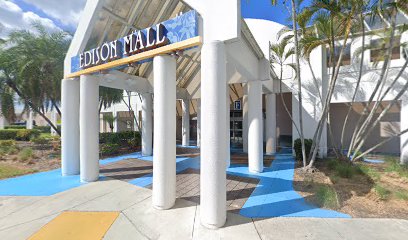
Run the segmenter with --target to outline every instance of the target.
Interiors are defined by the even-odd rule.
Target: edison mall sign
[[[107,42],[102,45],[80,54],[71,59],[71,73],[73,73],[86,69],[132,56],[168,45],[180,42],[199,36],[198,29],[198,17],[196,11],[191,11],[174,18],[145,29],[135,31],[124,37],[113,41]],[[152,59],[147,59],[140,62],[139,63],[150,61]]]

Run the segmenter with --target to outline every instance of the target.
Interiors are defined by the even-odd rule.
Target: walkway
[[[382,219],[333,219],[311,218],[285,218],[251,219],[229,212],[227,222],[224,228],[215,231],[207,230],[200,225],[199,219],[200,209],[198,204],[178,198],[174,208],[166,211],[159,211],[151,208],[151,190],[135,186],[124,181],[116,180],[101,181],[80,186],[70,190],[50,196],[42,197],[0,197],[0,240],[18,240],[26,239],[65,211],[84,212],[117,212],[118,216],[112,225],[106,230],[104,239],[249,239],[329,239],[333,240],[346,239],[359,239],[363,240],[384,239],[390,240],[405,239],[408,234],[408,221],[404,220]]]

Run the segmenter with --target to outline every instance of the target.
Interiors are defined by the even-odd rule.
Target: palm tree
[[[63,61],[70,42],[69,37],[65,32],[59,31],[51,33],[46,31],[44,27],[38,23],[33,23],[33,27],[35,33],[25,30],[20,30],[10,33],[6,42],[12,47],[0,49],[0,71],[2,72],[0,79],[2,85],[6,85],[15,93],[25,106],[25,110],[29,108],[39,115],[60,135],[59,130],[46,115],[46,112],[55,107],[60,114],[58,106],[60,99],[60,81],[63,77]]]
[[[296,0],[291,0],[291,13],[292,25],[292,29],[294,40],[293,45],[294,43],[294,49],[296,68],[295,68],[297,84],[298,84],[298,92],[297,90],[299,105],[298,103],[299,125],[299,135],[301,140],[302,152],[303,164],[305,168],[306,164],[306,152],[303,127],[303,112],[302,89],[302,84],[300,70],[300,55],[298,34],[297,15],[298,8],[303,0],[294,1]],[[271,0],[271,5],[276,5],[276,0]],[[286,0],[282,3],[286,6]]]
[[[117,119],[117,117],[115,117],[111,114],[103,114],[103,121],[107,122],[111,131],[112,133],[114,129],[114,124]]]
[[[115,89],[101,86],[99,88],[99,112],[101,112],[102,108],[106,108],[105,109],[110,107],[114,104],[122,102],[123,98],[123,90],[119,89]]]

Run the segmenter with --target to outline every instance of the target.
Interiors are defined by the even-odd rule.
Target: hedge
[[[50,133],[51,131],[51,127],[49,126],[34,126],[33,129],[37,130],[42,133]],[[20,129],[26,129],[26,126],[24,125],[11,125],[3,127],[6,129],[15,129],[13,130]],[[57,127],[61,132],[61,126],[57,126]]]
[[[136,143],[140,143],[141,139],[140,133],[139,132],[125,131],[127,132],[107,133],[100,133],[99,139],[100,143],[117,144],[126,144],[130,141],[136,141]]]
[[[28,141],[32,138],[38,137],[40,135],[40,131],[36,130],[20,129],[3,129],[5,130],[0,130],[0,140],[9,140],[24,141]]]
[[[302,150],[301,139],[299,138],[295,140],[294,145],[294,149],[297,161],[298,160],[302,160]],[[313,140],[311,139],[304,139],[305,143],[306,157],[308,158],[310,154],[312,143],[313,145]]]
[[[8,125],[10,126],[5,126],[4,129],[26,129],[26,126],[24,125]]]

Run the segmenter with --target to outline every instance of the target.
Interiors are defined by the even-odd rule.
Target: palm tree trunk
[[[300,136],[302,148],[303,167],[306,167],[306,153],[304,137],[303,124],[303,113],[302,92],[302,84],[300,72],[300,59],[299,44],[297,28],[297,18],[296,5],[295,0],[291,0],[292,6],[292,20],[293,28],[294,40],[295,48],[296,68],[298,88],[298,97],[299,105],[298,103],[299,118],[299,122]]]
[[[326,97],[325,103],[323,109],[323,113],[318,125],[317,130],[316,142],[314,139],[313,143],[315,146],[313,150],[313,154],[311,155],[311,159],[309,164],[308,166],[309,168],[313,167],[313,165],[315,161],[317,155],[318,147],[320,144],[323,126],[326,124],[327,120],[328,113],[331,100],[334,90],[338,76],[343,56],[344,50],[348,40],[350,31],[351,29],[351,18],[349,17],[345,31],[343,44],[339,54],[339,58],[337,62],[336,67],[330,81],[329,91]],[[354,12],[354,8],[353,7],[352,12],[353,13]],[[333,51],[335,46],[333,44]],[[333,38],[333,34],[332,32],[332,36]],[[353,14],[349,15],[352,16]]]
[[[360,16],[361,20],[362,34],[362,54],[360,62],[359,76],[357,82],[353,95],[350,106],[349,106],[343,125],[341,135],[340,149],[341,153],[342,153],[344,146],[344,136],[346,127],[351,113],[352,107],[358,92],[362,77],[362,73],[364,64],[365,46],[365,27],[363,13],[361,13]]]
[[[14,90],[19,97],[35,112],[39,114],[50,126],[52,128],[53,128],[58,135],[61,136],[61,132],[60,131],[45,114],[40,111],[38,107],[22,93],[12,81],[8,80],[7,82],[6,80],[7,85]]]

